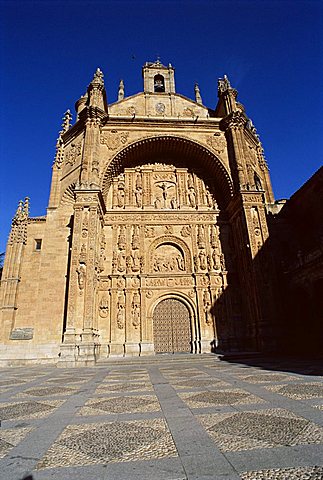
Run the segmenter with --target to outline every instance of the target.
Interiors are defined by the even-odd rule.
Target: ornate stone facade
[[[269,175],[259,138],[227,78],[219,81],[219,100],[215,111],[203,105],[199,89],[195,87],[196,102],[175,93],[174,68],[157,62],[144,65],[144,92],[127,98],[124,94],[124,83],[119,88],[118,102],[108,105],[106,97],[102,72],[98,69],[85,95],[76,103],[77,119],[72,127],[70,112],[66,114],[58,140],[47,217],[29,218],[27,202],[19,207],[13,222],[8,245],[1,290],[2,322],[0,361],[10,363],[51,361],[66,365],[93,364],[99,358],[115,356],[137,356],[187,351],[196,354],[218,350],[259,349],[269,344],[270,326],[268,303],[271,299],[269,294],[263,295],[262,265],[254,261],[268,238],[266,205],[274,202]],[[27,336],[14,334],[21,329],[28,332]]]

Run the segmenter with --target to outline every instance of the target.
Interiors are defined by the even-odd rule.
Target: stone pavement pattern
[[[285,360],[259,360],[247,363],[229,363],[211,355],[197,356],[186,355],[110,363],[91,368],[63,369],[50,366],[7,368],[0,371],[0,419],[0,480],[20,480],[30,473],[35,480],[80,480],[143,479],[166,480],[199,479],[266,480],[323,479],[323,378],[318,366],[304,362],[293,363],[292,369]]]

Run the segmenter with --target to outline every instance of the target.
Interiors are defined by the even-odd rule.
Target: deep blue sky
[[[60,129],[62,114],[69,108],[74,111],[74,103],[84,92],[98,65],[103,70],[109,103],[115,101],[120,78],[124,79],[127,96],[142,90],[141,66],[147,61],[153,61],[159,55],[163,63],[172,63],[176,69],[176,91],[193,99],[194,82],[198,80],[204,104],[213,108],[217,101],[217,79],[224,74],[228,75],[233,86],[238,89],[240,102],[245,105],[247,114],[253,119],[264,146],[276,198],[286,198],[299,188],[322,164],[322,31],[322,1],[206,1],[82,1],[0,1],[1,85],[1,138],[0,151],[2,163],[0,252],[4,250],[12,217],[19,199],[28,195],[31,199],[31,215],[45,215],[48,200],[51,172],[57,134]]]

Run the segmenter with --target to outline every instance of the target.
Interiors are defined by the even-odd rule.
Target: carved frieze
[[[72,143],[69,147],[67,147],[65,154],[65,161],[67,165],[69,165],[73,166],[81,155],[82,149],[82,142],[80,141],[76,143]]]
[[[106,145],[109,150],[116,150],[121,147],[125,145],[127,142],[129,134],[129,132],[120,132],[116,130],[112,130],[108,132],[102,132],[100,139],[100,143],[104,145]]]
[[[216,153],[220,155],[221,154],[225,151],[227,145],[226,140],[221,133],[217,132],[212,135],[206,137],[206,142],[208,146],[212,148]]]

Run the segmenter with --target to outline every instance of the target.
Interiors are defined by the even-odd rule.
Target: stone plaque
[[[17,328],[11,331],[10,338],[12,340],[29,340],[33,338],[33,334],[34,330],[35,329],[28,327],[24,328]]]

